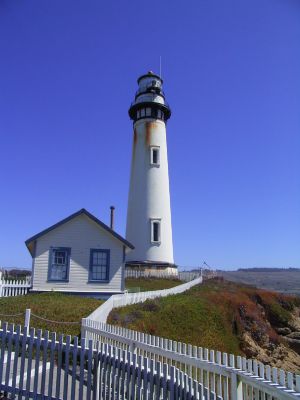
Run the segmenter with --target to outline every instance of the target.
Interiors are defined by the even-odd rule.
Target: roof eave
[[[31,237],[25,241],[25,244],[29,251],[32,256],[33,256],[34,252],[30,249],[31,245],[31,243],[39,238],[44,235],[60,226],[74,218],[82,214],[86,215],[88,217],[98,224],[101,227],[107,231],[120,241],[127,247],[134,250],[134,246],[129,242],[109,227],[93,215],[84,208],[72,214],[68,217],[62,220],[46,229]]]

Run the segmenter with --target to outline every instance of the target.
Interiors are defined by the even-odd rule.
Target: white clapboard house
[[[33,259],[32,276],[32,292],[58,291],[66,293],[105,297],[124,291],[124,278],[125,256],[134,246],[94,216],[84,209],[77,212],[30,238],[25,243]]]

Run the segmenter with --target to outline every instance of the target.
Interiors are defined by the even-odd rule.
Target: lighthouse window
[[[151,108],[146,108],[146,116],[151,116]]]
[[[145,109],[142,109],[141,112],[141,117],[145,117]]]
[[[160,148],[156,146],[155,148],[154,146],[150,148],[150,164],[158,166],[160,165]]]
[[[157,110],[157,116],[160,120],[162,118],[162,114],[161,110]]]
[[[153,164],[158,164],[158,149],[153,149]]]
[[[140,118],[140,110],[138,110],[137,113],[137,118]]]
[[[159,224],[158,222],[154,222],[153,225],[153,240],[154,242],[158,242],[159,240]]]
[[[159,220],[152,220],[151,223],[151,241],[154,243],[160,243],[161,241],[161,221]]]

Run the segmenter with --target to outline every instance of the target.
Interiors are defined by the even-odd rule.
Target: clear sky
[[[173,113],[167,127],[170,181],[175,260],[181,266],[198,266],[204,261],[215,267],[232,269],[242,267],[268,266],[300,267],[300,0],[221,0],[173,1],[27,0],[0,0],[0,267],[30,267],[31,258],[24,244],[24,240],[83,207],[108,224],[110,204],[116,205],[116,230],[124,235],[125,231],[132,135],[132,124],[127,113],[137,87],[136,78],[151,69],[159,73],[159,56],[162,55],[162,73],[165,83],[164,88]]]

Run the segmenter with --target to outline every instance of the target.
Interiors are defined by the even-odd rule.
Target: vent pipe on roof
[[[114,206],[110,206],[110,227],[113,231],[114,229],[114,212],[115,208]]]

